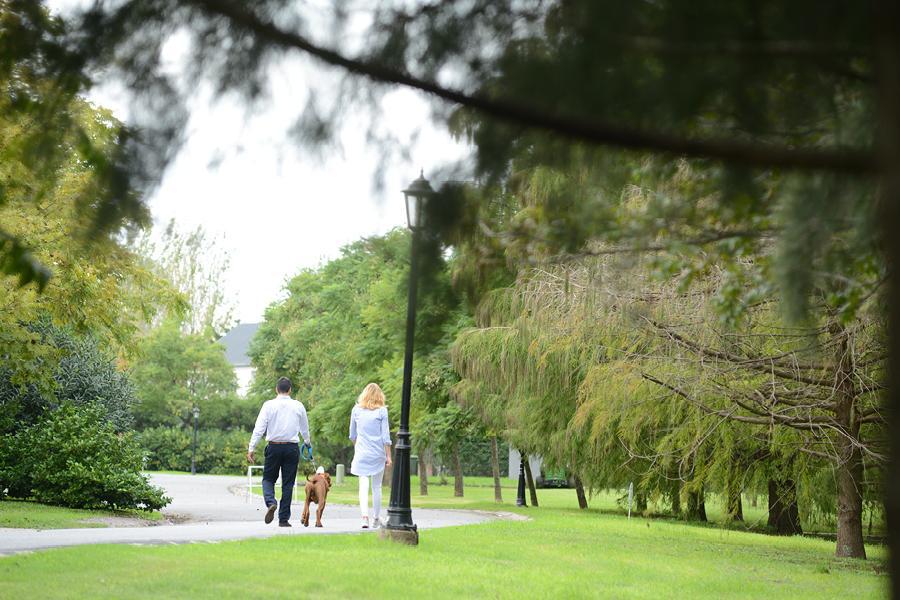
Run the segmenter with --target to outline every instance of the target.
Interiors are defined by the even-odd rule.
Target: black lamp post
[[[194,406],[192,410],[194,419],[193,424],[193,440],[191,464],[191,474],[196,475],[196,466],[195,462],[197,445],[198,425],[200,413],[199,407]]]
[[[519,473],[516,504],[518,506],[527,506],[525,490],[526,488],[525,462],[526,458],[524,453],[520,453],[520,458]]]
[[[418,540],[417,528],[412,519],[410,503],[410,457],[411,451],[409,425],[410,403],[418,276],[418,248],[423,227],[425,205],[435,192],[421,172],[420,177],[411,183],[403,192],[405,197],[408,225],[412,232],[405,348],[400,423],[394,453],[390,503],[387,511],[388,519],[385,528],[386,535],[405,543],[417,544]]]

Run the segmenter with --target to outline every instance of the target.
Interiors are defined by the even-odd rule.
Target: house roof
[[[251,360],[247,353],[252,339],[259,327],[261,323],[244,323],[236,326],[219,339],[219,343],[224,345],[227,360],[235,367],[247,366],[251,366]]]

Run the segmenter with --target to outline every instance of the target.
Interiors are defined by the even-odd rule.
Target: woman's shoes
[[[369,517],[366,516],[362,517],[362,529],[368,529],[369,527],[369,523],[368,518]]]
[[[378,529],[382,527],[383,525],[382,521],[378,518],[376,516],[373,521],[372,528],[374,529]]]

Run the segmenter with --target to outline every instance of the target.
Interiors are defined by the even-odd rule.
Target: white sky
[[[191,115],[186,144],[165,173],[159,188],[148,201],[155,223],[161,227],[173,217],[182,232],[201,225],[232,258],[226,284],[239,322],[260,321],[267,305],[280,298],[284,281],[303,268],[312,267],[338,255],[340,247],[361,237],[383,233],[406,222],[402,189],[424,169],[425,173],[464,157],[468,150],[432,124],[431,110],[423,97],[409,90],[398,90],[385,97],[379,128],[410,144],[410,159],[396,158],[381,175],[385,187],[379,192],[373,185],[379,160],[378,150],[366,142],[367,114],[350,114],[341,131],[341,149],[329,150],[318,156],[299,150],[285,134],[306,102],[308,85],[333,79],[333,74],[307,58],[292,56],[275,68],[270,101],[250,116],[241,102],[232,98],[212,98],[201,84],[191,103]],[[130,108],[124,95],[116,92],[115,81],[92,91],[90,100],[113,110],[119,119],[129,121]],[[176,70],[184,49],[175,48],[170,61]],[[50,5],[65,6],[72,0],[58,0]]]
[[[187,143],[166,173],[160,187],[149,202],[155,222],[163,225],[172,217],[182,230],[201,225],[230,253],[232,263],[226,287],[236,300],[236,315],[241,322],[259,321],[266,306],[278,298],[286,277],[338,255],[340,247],[363,236],[383,233],[406,222],[402,189],[418,175],[419,168],[435,167],[460,157],[463,150],[442,133],[428,126],[430,115],[426,103],[410,91],[399,91],[384,100],[386,124],[402,140],[411,138],[417,128],[424,128],[413,147],[413,160],[398,159],[384,175],[384,190],[373,190],[378,160],[377,150],[367,145],[362,116],[351,117],[355,122],[342,135],[342,149],[314,157],[296,148],[284,133],[298,113],[290,92],[275,96],[269,108],[245,119],[245,109],[235,101],[224,101],[211,105],[200,101],[192,112]]]

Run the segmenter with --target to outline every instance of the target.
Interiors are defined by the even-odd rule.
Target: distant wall
[[[518,479],[519,474],[520,454],[515,448],[509,447],[509,453],[508,476],[514,479]],[[540,475],[542,466],[542,458],[538,456],[530,456],[529,461],[533,476],[537,479]]]

